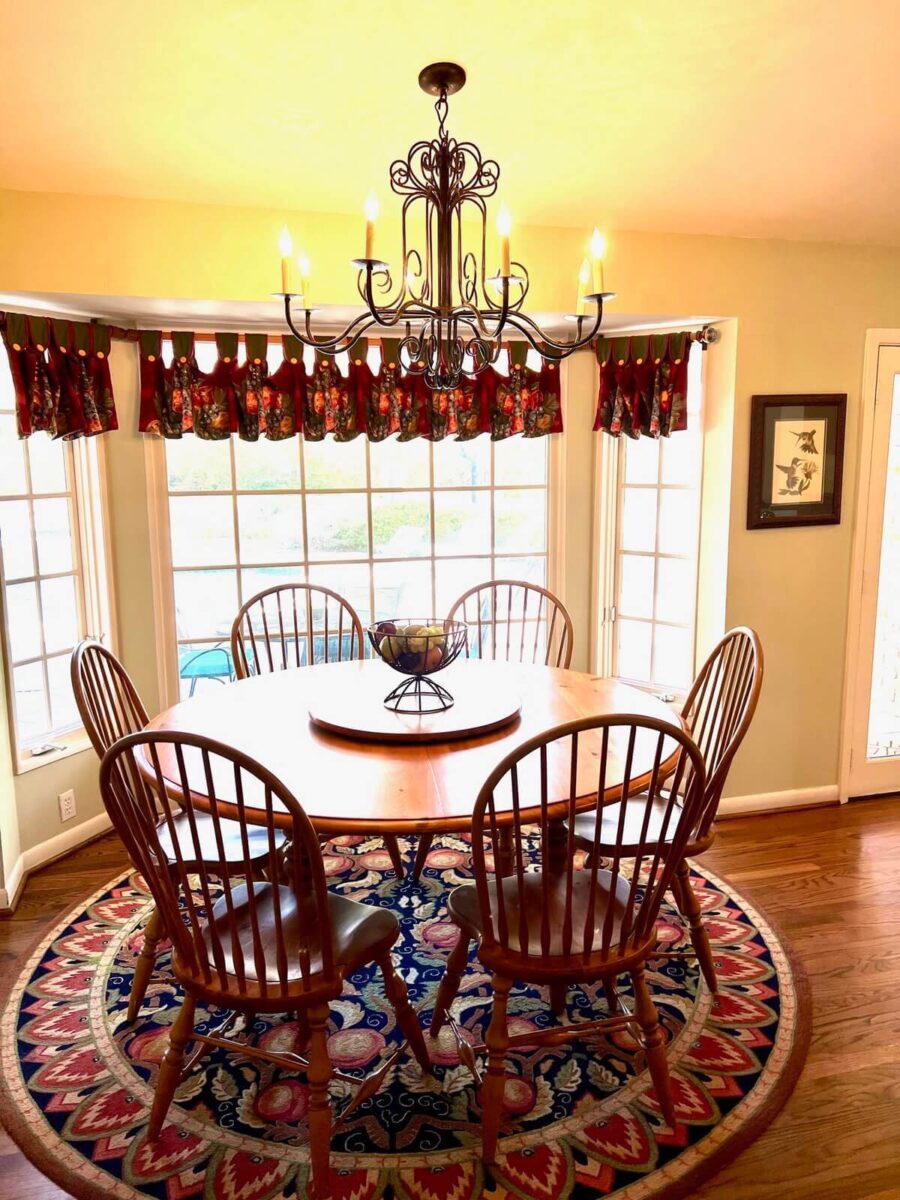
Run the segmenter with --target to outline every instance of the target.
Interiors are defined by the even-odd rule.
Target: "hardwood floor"
[[[810,1055],[797,1089],[773,1124],[727,1168],[694,1194],[694,1200],[896,1200],[900,1200],[900,1139],[895,1136],[900,1105],[900,940],[896,936],[900,898],[900,800],[871,800],[789,814],[742,818],[721,823],[718,842],[705,860],[760,906],[778,924],[805,965],[813,989],[814,1023]],[[125,865],[125,855],[111,835],[31,877],[15,916],[0,921],[0,961],[4,973],[11,971],[36,937],[70,906]],[[66,1195],[32,1169],[6,1136],[0,1133],[0,1196],[24,1200],[49,1200]]]

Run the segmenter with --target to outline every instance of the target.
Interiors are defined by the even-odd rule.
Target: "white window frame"
[[[168,706],[179,701],[178,640],[176,630],[174,582],[169,519],[169,496],[164,437],[145,434],[145,463],[148,487],[154,620],[161,704]],[[441,560],[483,558],[486,563],[486,579],[490,577],[494,552],[494,491],[533,490],[546,486],[547,516],[545,536],[546,586],[565,602],[562,592],[565,572],[563,557],[564,531],[565,458],[562,435],[548,435],[547,485],[493,484],[494,447],[491,443],[491,484],[438,487],[438,492],[485,490],[491,495],[491,552],[482,554],[441,555]],[[371,487],[371,465],[372,445],[363,433],[358,435],[365,443],[366,488],[310,489],[307,494],[302,465],[299,489],[288,489],[293,494],[322,496],[330,494],[366,494],[368,555],[357,560],[310,560],[306,529],[306,504],[302,507],[306,561],[299,569],[305,579],[308,567],[395,563],[431,561],[432,590],[435,586],[435,559],[432,552],[410,560],[374,556],[372,529],[372,495],[425,491],[430,497],[432,539],[434,531],[434,445],[429,442],[428,483],[414,487]],[[181,491],[170,493],[177,496],[230,494],[237,523],[236,497],[241,494],[278,495],[279,489],[243,493],[236,488],[225,493],[210,490],[199,493]],[[239,573],[249,565],[240,561],[240,540],[236,537],[236,563],[220,564]],[[234,439],[239,435],[233,434],[230,440],[231,471],[234,477]],[[370,604],[374,611],[373,572],[370,576]],[[561,390],[565,401],[566,376],[564,368],[561,374]],[[193,638],[191,644],[203,644],[207,639]],[[216,564],[205,564],[197,569],[215,569]],[[499,557],[523,557],[501,552]],[[277,567],[284,564],[267,562],[266,567]]]
[[[87,749],[91,743],[81,722],[50,728],[38,739],[23,741],[18,731],[9,622],[5,598],[7,584],[35,582],[39,615],[41,654],[15,663],[15,668],[35,662],[41,663],[48,702],[50,694],[47,660],[65,655],[66,650],[46,654],[40,580],[73,576],[78,614],[76,638],[95,637],[116,650],[116,610],[112,580],[105,452],[102,436],[65,441],[61,445],[66,476],[66,492],[44,493],[32,491],[30,456],[25,454],[26,491],[0,495],[1,499],[28,502],[34,574],[6,579],[0,546],[0,625],[10,741],[15,773],[23,774]],[[38,559],[34,521],[33,502],[48,499],[68,500],[73,562],[71,571],[42,573]],[[30,750],[46,742],[56,748],[36,756]],[[45,432],[35,432],[30,438],[49,437]],[[4,406],[0,411],[7,415],[14,411]]]
[[[599,462],[594,477],[594,517],[596,534],[592,554],[592,611],[590,655],[593,670],[655,694],[662,694],[673,700],[683,700],[689,688],[653,681],[653,631],[655,626],[671,624],[683,629],[682,623],[660,621],[654,615],[648,618],[627,618],[647,625],[650,641],[651,681],[635,680],[617,673],[617,638],[619,579],[619,537],[624,491],[626,438],[600,435]],[[696,491],[698,508],[697,543],[692,556],[694,569],[692,618],[689,624],[691,673],[695,674],[699,666],[700,620],[699,601],[701,546],[703,511],[703,475],[704,457],[702,442],[707,404],[706,356],[697,345],[693,352],[701,355],[701,402],[699,414],[692,414],[693,427],[701,437],[700,476],[696,485],[662,485],[659,476],[656,484],[642,485],[657,492],[658,503],[663,489]],[[657,519],[655,550],[644,552],[658,561],[659,557],[682,557],[677,555],[659,555],[659,524]],[[658,587],[658,568],[655,574],[655,587]]]

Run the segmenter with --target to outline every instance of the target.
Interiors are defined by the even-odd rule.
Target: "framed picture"
[[[846,394],[821,395],[757,395],[752,397],[747,528],[756,529],[840,523],[841,494],[846,404]]]

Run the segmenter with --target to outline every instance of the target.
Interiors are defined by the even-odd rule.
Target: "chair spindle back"
[[[346,599],[327,587],[293,582],[259,592],[241,607],[232,626],[231,645],[236,674],[240,678],[324,662],[362,659],[364,652],[363,631],[358,615]]]
[[[683,715],[704,758],[707,775],[706,795],[700,811],[696,835],[700,839],[707,835],[713,822],[732,761],[748,729],[757,705],[763,677],[763,653],[758,635],[749,627],[737,627],[727,633],[712,651],[695,679],[683,709]]]
[[[324,870],[317,835],[298,802],[277,778],[252,759],[227,746],[197,735],[147,730],[126,737],[106,753],[101,768],[101,789],[108,812],[134,863],[147,882],[181,967],[208,988],[224,993],[252,994],[271,1004],[299,989],[334,982],[331,930]],[[204,863],[196,816],[207,809],[220,857],[225,858],[223,821],[237,819],[243,832],[243,861],[231,859],[229,876],[244,876],[246,888],[223,887],[217,920],[209,919],[220,893]],[[265,826],[269,852],[261,865],[258,843],[251,851],[245,818],[249,800],[253,802],[254,824]],[[290,814],[287,859],[280,854],[275,817],[278,812]],[[291,924],[300,934],[290,945],[284,933],[296,907],[302,916]],[[270,880],[285,879],[286,887],[253,881],[263,864]],[[166,859],[159,838],[168,829],[172,846]],[[182,813],[190,831],[175,835],[175,822]],[[204,796],[203,811],[198,807],[195,795]]]
[[[145,728],[149,718],[132,680],[121,663],[111,651],[93,639],[85,639],[74,649],[70,664],[71,680],[76,704],[86,731],[96,752],[101,757],[120,738]]]
[[[574,628],[570,615],[561,601],[545,588],[523,581],[501,579],[489,581],[472,588],[457,599],[450,611],[449,618],[463,620],[469,624],[466,656],[568,668],[571,661],[574,642]]]
[[[473,814],[472,835],[474,873],[482,916],[483,952],[495,948],[518,955],[574,959],[584,968],[637,951],[652,939],[656,915],[702,801],[705,773],[702,757],[690,736],[672,725],[648,717],[619,715],[579,719],[537,736],[508,755],[482,786]],[[596,792],[595,852],[601,841],[601,810],[624,794],[640,793],[632,803],[647,804],[639,841],[624,853],[626,805],[617,804],[620,817],[616,843],[605,840],[603,853],[611,859],[608,869],[583,871],[576,867],[574,829],[578,798]],[[489,883],[485,842],[493,853],[494,869],[504,856],[510,874],[492,888]],[[664,796],[665,813],[659,835],[648,837],[651,810]],[[504,834],[498,813],[513,811],[510,833]],[[604,895],[611,895],[614,902],[597,904]]]

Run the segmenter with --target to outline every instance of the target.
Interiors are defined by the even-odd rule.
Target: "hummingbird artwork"
[[[813,462],[794,457],[790,465],[776,464],[777,469],[785,474],[785,487],[779,490],[779,495],[788,495],[801,496],[810,486],[814,475],[819,467]]]
[[[816,429],[804,431],[790,431],[797,440],[797,452],[818,455],[818,451],[815,444]]]

